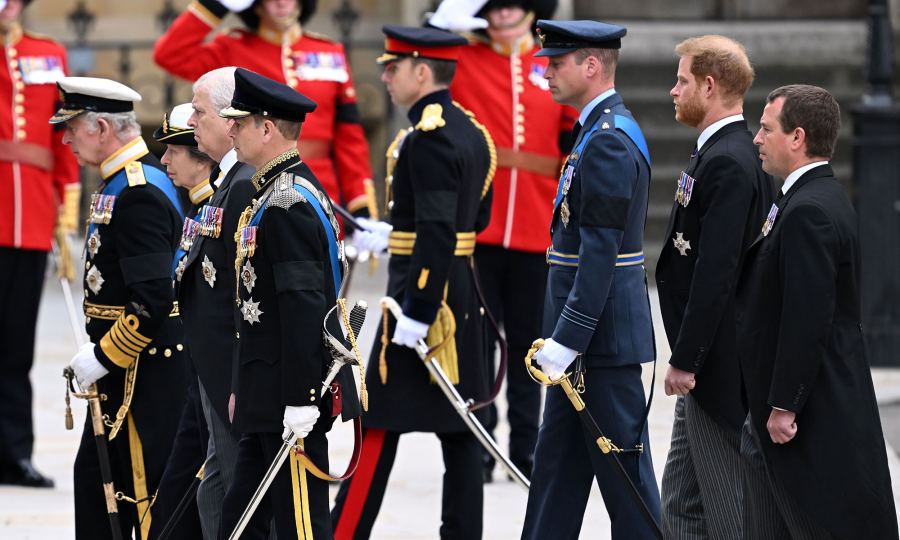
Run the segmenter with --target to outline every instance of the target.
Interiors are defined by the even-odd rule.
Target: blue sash
[[[322,223],[328,240],[329,254],[336,297],[339,294],[342,281],[341,276],[341,267],[339,262],[337,238],[329,219],[317,197],[308,189],[300,185],[295,183],[293,187],[297,193],[304,197],[312,206]],[[258,211],[247,226],[258,226],[267,207],[268,201],[268,196]]]
[[[615,124],[615,128],[626,134],[638,148],[649,167],[651,164],[649,150],[646,141],[638,124],[632,119],[628,117],[620,115],[614,115]]]

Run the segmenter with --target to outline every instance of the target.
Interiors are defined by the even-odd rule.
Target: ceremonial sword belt
[[[554,265],[576,267],[579,265],[579,254],[568,254],[556,251],[551,247],[546,250],[545,259],[548,265]],[[644,256],[642,251],[638,252],[617,254],[617,260],[615,266],[620,267],[640,265],[644,263]]]
[[[389,236],[388,243],[388,252],[392,255],[399,255],[412,256],[417,234],[415,232],[399,231],[392,231]],[[471,256],[474,252],[476,241],[476,232],[457,232],[454,256],[464,257]]]
[[[105,305],[95,304],[85,300],[83,303],[83,312],[85,317],[106,320],[116,320],[122,316],[125,310],[125,306]],[[180,313],[178,301],[174,301],[168,317],[178,317]]]

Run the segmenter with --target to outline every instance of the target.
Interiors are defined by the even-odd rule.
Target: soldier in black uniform
[[[438,358],[464,398],[485,399],[489,384],[488,362],[482,343],[483,324],[469,268],[477,233],[487,225],[490,212],[490,190],[495,164],[493,144],[486,130],[469,113],[453,103],[447,88],[452,79],[459,48],[466,40],[448,32],[432,29],[385,26],[386,52],[378,61],[386,65],[382,77],[394,102],[409,109],[408,116],[413,127],[402,130],[388,150],[391,210],[389,281],[386,293],[402,304],[403,314],[398,321],[378,330],[384,336],[392,335],[393,345],[377,339],[368,366],[369,411],[364,415],[363,465],[341,486],[332,515],[337,539],[368,538],[383,497],[401,433],[419,431],[436,433],[441,441],[445,467],[441,538],[480,539],[482,528],[481,448],[436,384],[430,382],[426,369],[412,347],[427,336],[430,342],[449,321],[446,312],[438,313],[442,301],[448,303],[456,323],[455,350]],[[378,248],[385,244],[379,229],[359,236],[362,249]]]
[[[337,413],[347,418],[358,415],[359,408],[351,372],[343,368],[338,395],[343,395],[343,411],[338,400],[319,398],[329,356],[322,342],[322,324],[327,311],[335,304],[345,267],[336,223],[327,194],[299,156],[296,143],[304,116],[316,108],[312,101],[287,86],[239,67],[235,72],[235,90],[231,105],[219,114],[235,120],[229,131],[239,160],[258,168],[252,179],[257,192],[237,224],[237,255],[233,263],[237,272],[238,357],[233,376],[233,424],[242,434],[238,447],[234,480],[225,498],[219,538],[228,538],[281,444],[283,427],[291,428],[300,445],[320,469],[328,470],[327,434]],[[308,474],[293,452],[286,466],[279,471],[243,537],[264,537],[272,514],[278,539],[332,537],[327,483]]]
[[[119,83],[104,79],[70,77],[59,81],[64,105],[49,122],[67,124],[63,142],[70,145],[81,164],[99,168],[103,180],[92,198],[86,236],[84,294],[86,329],[91,342],[81,348],[70,363],[82,389],[96,382],[100,392],[108,397],[101,405],[114,424],[109,431],[109,450],[115,489],[137,502],[136,508],[126,501],[118,506],[124,537],[146,538],[152,521],[150,497],[155,492],[178,425],[186,384],[181,325],[172,291],[173,258],[181,232],[182,218],[176,189],[147,148],[133,112],[133,103],[141,99],[139,93]],[[75,496],[76,538],[89,540],[111,538],[95,442],[88,414],[75,464]]]

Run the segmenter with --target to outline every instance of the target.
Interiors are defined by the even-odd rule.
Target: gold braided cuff
[[[150,344],[151,339],[138,332],[139,320],[136,315],[130,314],[119,318],[101,339],[99,344],[101,349],[112,362],[123,369],[130,367],[146,346]]]

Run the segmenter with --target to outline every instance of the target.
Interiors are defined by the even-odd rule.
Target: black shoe
[[[14,463],[7,463],[2,466],[2,471],[0,471],[0,484],[24,486],[42,488],[50,488],[54,487],[54,483],[52,479],[46,477],[36,470],[29,459],[22,459]]]

